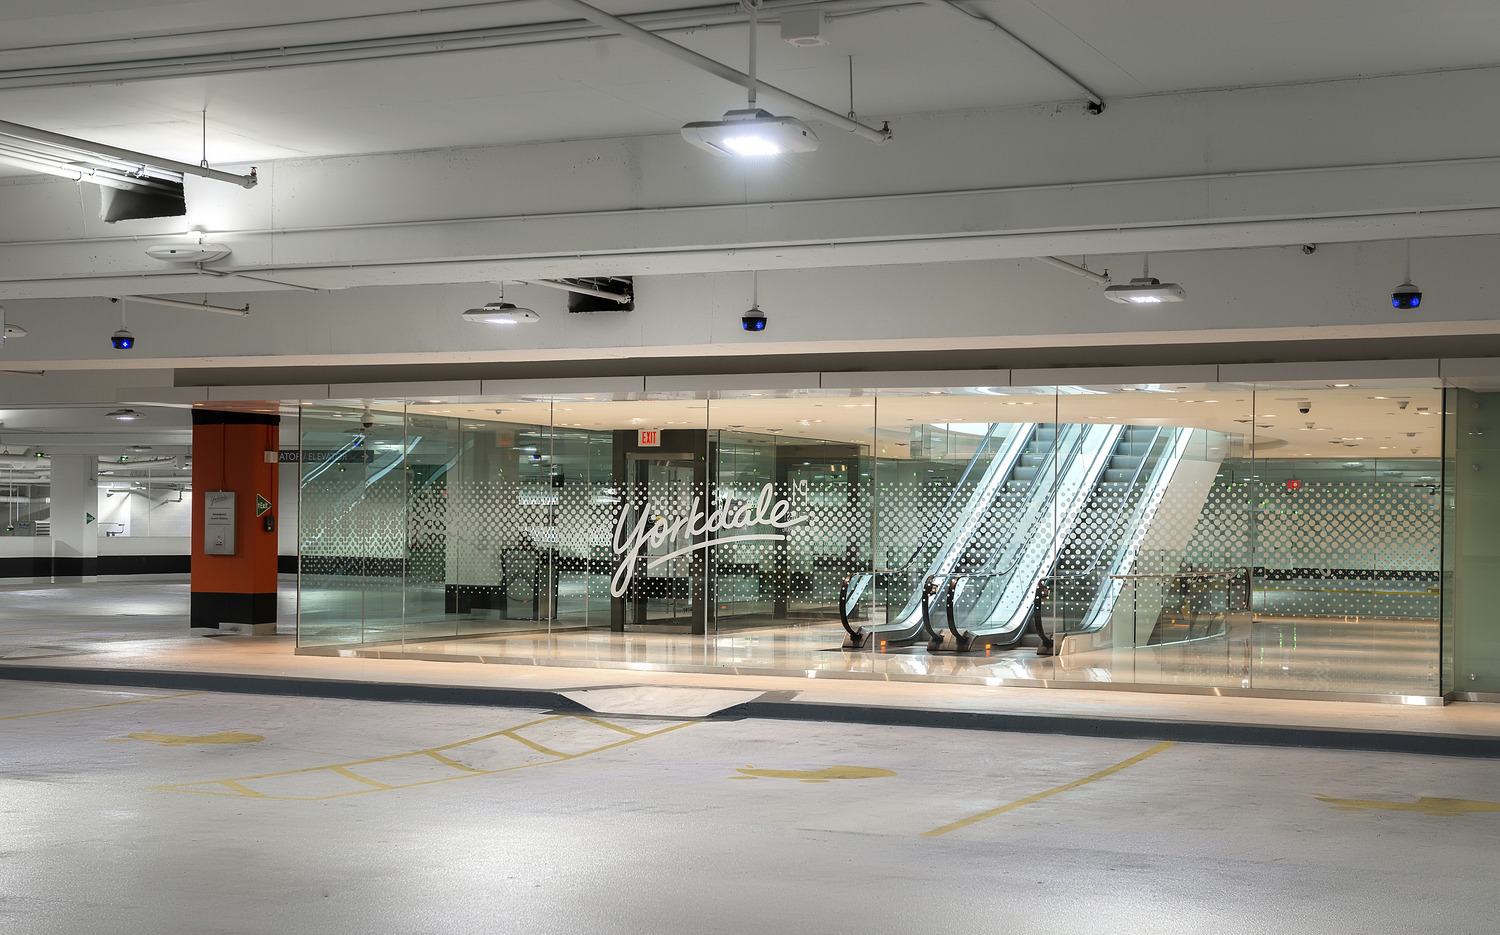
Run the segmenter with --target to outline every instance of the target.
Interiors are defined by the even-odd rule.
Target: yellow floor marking
[[[621,733],[631,736],[638,737],[643,737],[647,735],[637,731],[617,725],[612,724],[597,718],[583,715],[576,715],[578,719]]]
[[[643,733],[589,717],[570,715],[553,715],[500,731],[422,750],[324,766],[282,771],[227,779],[149,787],[153,790],[292,801],[316,801],[426,785],[506,772],[573,760],[684,728],[698,722],[692,721],[675,724],[657,731]],[[548,749],[517,735],[518,731],[545,723],[570,719],[603,726],[628,735],[624,739],[575,753],[565,753]],[[481,769],[464,765],[442,755],[441,752],[499,737],[513,740],[554,758],[549,760],[492,769]],[[313,796],[279,796],[261,792],[246,784],[261,780],[330,772],[366,786],[356,790]],[[357,767],[415,757],[425,757],[454,770],[458,775],[400,783],[387,784],[359,775]]]
[[[331,771],[335,773],[379,789],[389,789],[394,787],[388,784],[360,775],[345,767],[332,767]]]
[[[126,742],[133,740],[153,742],[166,746],[177,746],[250,743],[263,741],[265,736],[240,732],[222,732],[195,736],[160,734],[152,731],[130,733],[126,738],[109,738],[115,742]]]
[[[0,717],[0,721],[7,720],[96,709],[100,708],[176,698],[186,697],[204,694],[204,692],[191,692],[181,694],[162,696],[155,696],[127,701],[110,703],[26,714]]]
[[[1134,765],[1175,745],[1175,742],[1162,742],[1141,753],[1114,765],[1085,777],[1045,791],[1031,795],[1007,804],[951,823],[923,833],[923,837],[936,837],[1058,794],[1099,780]]]
[[[1419,812],[1430,816],[1453,817],[1466,813],[1489,812],[1500,812],[1500,803],[1472,800],[1426,797],[1421,797],[1415,803],[1390,801],[1342,799],[1316,794],[1315,798],[1330,804],[1332,809],[1358,811],[1374,809]]]
[[[834,766],[818,770],[790,770],[760,769],[749,767],[739,769],[740,776],[728,777],[732,779],[755,779],[759,778],[792,779],[803,782],[818,783],[836,780],[879,778],[897,776],[895,771],[881,768],[846,766]]]

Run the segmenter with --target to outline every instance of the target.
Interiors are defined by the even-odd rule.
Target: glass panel
[[[298,645],[311,647],[364,642],[364,599],[367,575],[377,563],[377,539],[371,535],[363,498],[368,448],[364,448],[358,409],[328,406],[305,406],[300,415],[301,443],[299,454],[299,545],[300,563]]]
[[[1287,439],[1284,457],[1259,457],[1252,465],[1256,552],[1255,631],[1249,680],[1252,687],[1435,695],[1438,691],[1441,524],[1441,392],[1429,389],[1378,389],[1338,386],[1300,391],[1260,390],[1256,423],[1275,422],[1277,435]]]
[[[450,569],[457,564],[450,506],[461,480],[458,469],[461,447],[458,418],[451,416],[408,411],[405,424],[404,463],[396,469],[404,474],[406,490],[404,506],[406,573],[404,584],[404,639],[409,646],[413,641],[461,635],[457,625],[461,618],[449,612],[448,582]]]
[[[794,391],[776,395],[727,394],[709,405],[713,511],[710,557],[712,607],[718,665],[804,669],[846,667],[838,600],[851,574],[870,571],[871,469],[869,454],[873,408],[870,400],[852,400],[845,394]]]
[[[966,390],[933,389],[880,397],[877,408],[876,556],[885,571],[873,582],[874,602],[885,607],[884,623],[870,629],[871,645],[880,658],[878,668],[892,674],[990,676],[991,648],[1015,645],[1025,621],[1031,590],[1051,541],[1052,514],[1049,496],[1058,441],[1052,392],[972,387]]]
[[[445,611],[452,616],[457,635],[545,631],[553,615],[554,599],[552,568],[558,537],[558,497],[553,485],[551,461],[550,403],[511,403],[465,413],[456,420],[457,443],[449,453],[451,515],[446,528],[451,554],[445,574]],[[501,422],[495,415],[513,418]]]
[[[1232,623],[1249,632],[1245,592],[1251,555],[1250,523],[1246,514],[1251,484],[1234,466],[1256,448],[1253,394],[1247,389],[1208,385],[1140,384],[1061,387],[1058,400],[1060,434],[1079,433],[1079,454],[1057,488],[1058,544],[1044,587],[1040,625],[1053,644],[1052,678],[1091,681],[1126,681],[1241,686],[1243,667],[1225,653]]]

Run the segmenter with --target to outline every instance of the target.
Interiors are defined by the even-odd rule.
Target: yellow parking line
[[[6,720],[65,713],[152,701],[193,696],[203,694],[205,692],[191,692],[181,694],[162,696],[155,696],[127,701],[94,705],[17,715],[13,715],[0,717],[0,721]]]
[[[923,833],[923,837],[936,837],[1058,794],[1104,778],[1138,763],[1175,745],[1175,742],[1162,742],[1143,752],[1114,765],[1082,778],[951,823]]]
[[[577,759],[689,726],[696,721],[680,723],[649,733],[640,733],[600,720],[573,715],[552,715],[505,730],[423,750],[389,755],[344,763],[216,780],[148,787],[153,790],[291,801],[318,801],[389,790],[402,789],[506,772]],[[541,724],[567,719],[584,720],[628,735],[617,741],[574,753],[567,753],[551,750],[517,735],[518,731]],[[497,737],[506,737],[553,757],[549,760],[492,769],[472,768],[439,753]],[[307,775],[318,773],[331,773],[356,782],[365,787],[349,791],[306,796],[274,795],[256,790],[249,784],[257,781]],[[454,769],[457,775],[399,783],[383,783],[359,774],[357,768],[419,756],[426,757]]]

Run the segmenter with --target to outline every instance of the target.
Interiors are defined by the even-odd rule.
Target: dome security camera
[[[747,331],[754,332],[759,332],[765,330],[767,319],[765,315],[757,306],[753,307],[742,315],[742,328]]]
[[[1419,288],[1407,280],[1398,286],[1391,295],[1392,307],[1398,309],[1415,309],[1420,306],[1423,294]]]
[[[117,350],[130,350],[134,348],[135,344],[135,339],[131,332],[124,328],[122,328],[111,335],[111,343],[113,348]]]
[[[1298,411],[1303,414],[1310,413],[1311,405],[1310,401],[1303,401],[1298,404]]]
[[[370,409],[366,408],[362,414],[361,419],[361,425],[367,431],[372,428],[375,423],[373,415]]]

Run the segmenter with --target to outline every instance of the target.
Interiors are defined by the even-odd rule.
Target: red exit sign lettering
[[[1299,490],[1302,486],[1302,481],[1298,479],[1288,479],[1285,483],[1286,489],[1291,490]]]
[[[651,430],[642,429],[638,431],[638,445],[641,447],[660,447],[661,443],[660,430],[651,429]]]

